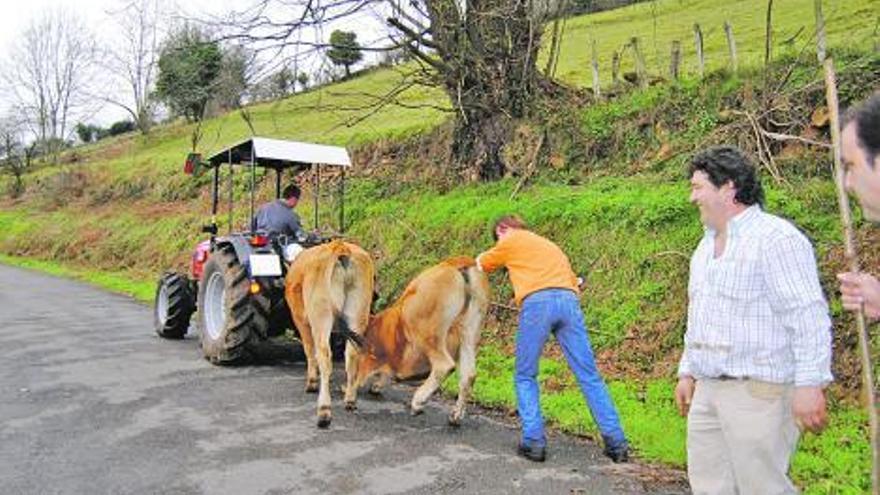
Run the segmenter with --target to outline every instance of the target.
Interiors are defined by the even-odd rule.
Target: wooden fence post
[[[680,72],[681,52],[681,42],[677,40],[672,41],[671,58],[670,71],[670,75],[673,80],[678,80]]]
[[[698,66],[699,76],[702,78],[704,75],[705,66],[704,62],[703,41],[703,37],[701,29],[698,23],[695,23],[693,28],[694,30],[694,34],[696,51],[698,62]]]
[[[636,74],[639,86],[643,89],[647,87],[648,83],[647,76],[647,72],[643,55],[642,54],[639,45],[638,37],[632,37],[630,41],[633,51],[636,67]]]
[[[620,62],[620,53],[617,51],[615,51],[612,56],[612,80],[613,84],[617,84],[619,82]]]
[[[822,7],[822,0],[814,0],[814,7],[816,23],[817,49],[817,55],[819,63],[824,63],[826,56],[825,22]]]
[[[765,56],[764,58],[765,72],[772,59],[772,14],[773,0],[768,0],[768,5],[766,15],[765,44]]]
[[[593,89],[594,96],[598,99],[601,95],[600,87],[599,70],[598,58],[597,49],[597,44],[595,38],[592,42],[592,61],[591,65],[592,69]]]
[[[727,42],[730,56],[732,72],[736,73],[738,69],[737,53],[736,44],[733,31],[732,25],[729,21],[725,21],[724,26],[724,30],[726,34]]]

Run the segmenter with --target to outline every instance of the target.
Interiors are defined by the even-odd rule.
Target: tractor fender
[[[216,239],[216,249],[218,249],[224,245],[231,245],[240,264],[244,265],[248,263],[249,257],[253,252],[253,248],[249,244],[245,238],[241,237],[225,237]]]

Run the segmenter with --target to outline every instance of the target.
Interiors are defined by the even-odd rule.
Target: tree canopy
[[[350,76],[350,66],[362,60],[363,56],[360,45],[357,41],[357,35],[353,32],[335,30],[331,33],[330,40],[331,47],[326,54],[333,64],[337,65],[341,65],[345,67],[346,77]]]
[[[162,47],[158,62],[159,72],[156,87],[156,95],[159,100],[166,104],[173,114],[183,116],[190,120],[198,120],[202,118],[207,104],[214,92],[214,86],[221,72],[223,57],[219,44],[195,27],[185,25],[171,34]]]

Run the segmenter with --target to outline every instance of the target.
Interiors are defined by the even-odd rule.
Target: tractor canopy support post
[[[250,231],[252,235],[256,232],[255,206],[256,184],[256,154],[254,148],[251,148],[250,167],[251,171],[250,200],[250,214],[249,219]]]
[[[218,210],[219,194],[219,165],[214,167],[213,173],[214,173],[213,181],[212,194],[212,217],[216,216]]]
[[[233,224],[234,220],[233,216],[234,188],[234,168],[232,164],[232,153],[231,148],[227,154],[228,158],[227,161],[229,165],[229,200],[228,223],[228,233],[231,234],[233,230]]]
[[[340,208],[339,212],[340,234],[345,234],[345,209],[344,211],[345,203],[345,169],[343,168],[341,172],[340,181]]]
[[[314,189],[314,229],[319,229],[319,207],[320,185],[320,179],[321,181],[320,173],[321,169],[319,164],[314,164],[314,180],[315,184]]]

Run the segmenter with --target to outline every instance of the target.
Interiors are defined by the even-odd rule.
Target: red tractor
[[[255,230],[255,196],[258,168],[275,170],[275,197],[280,198],[282,174],[287,170],[298,172],[311,167],[314,175],[314,228],[318,228],[318,213],[321,172],[323,166],[339,167],[339,234],[344,231],[344,171],[352,164],[345,148],[255,137],[218,152],[203,161],[198,155],[189,155],[185,169],[189,174],[205,167],[213,173],[211,223],[201,229],[211,237],[197,245],[191,259],[189,274],[168,271],[160,278],[156,292],[154,311],[155,331],[163,338],[182,339],[188,331],[192,314],[197,310],[201,347],[205,358],[216,364],[225,364],[243,361],[250,357],[256,343],[281,334],[293,327],[284,297],[284,281],[289,262],[299,250],[330,240],[313,233],[303,238],[291,239]],[[250,227],[246,230],[218,235],[217,221],[221,168],[225,169],[231,185],[235,170],[240,167],[248,176],[250,200]],[[229,225],[232,225],[233,195],[230,187],[229,198]]]

